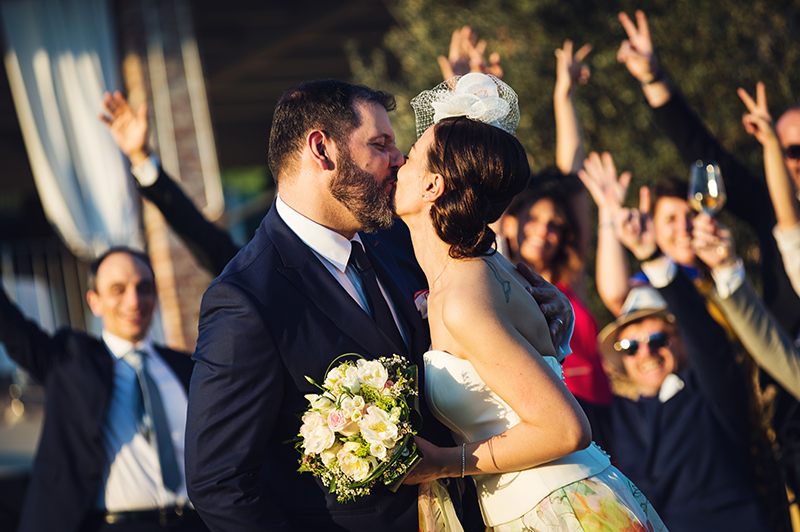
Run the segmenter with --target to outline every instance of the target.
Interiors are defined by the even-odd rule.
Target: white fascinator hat
[[[495,76],[479,73],[470,73],[463,76],[456,76],[438,85],[432,89],[424,91],[410,101],[416,116],[416,131],[418,139],[432,125],[445,118],[463,116],[495,126],[513,135],[519,123],[520,115],[517,95],[512,88]]]

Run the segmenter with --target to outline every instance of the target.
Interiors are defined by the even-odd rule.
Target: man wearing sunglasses
[[[702,298],[684,272],[667,257],[663,256],[643,265],[654,286],[634,287],[625,302],[622,315],[598,336],[600,352],[612,369],[616,392],[628,388],[627,398],[615,394],[607,418],[591,419],[593,432],[601,432],[611,441],[614,464],[635,483],[651,502],[670,530],[695,531],[762,531],[768,529],[752,488],[748,451],[749,438],[747,389],[744,375],[734,360],[731,346],[722,327],[709,315]]]
[[[800,189],[800,105],[796,105],[783,113],[776,123],[776,131],[782,147],[784,156],[784,162],[794,184],[796,191]]]

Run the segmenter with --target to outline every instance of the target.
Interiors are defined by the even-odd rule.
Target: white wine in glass
[[[693,209],[698,212],[705,212],[711,215],[716,214],[724,205],[726,201],[726,195],[725,188],[719,168],[717,163],[698,160],[690,166],[690,179],[688,197],[688,202]]]

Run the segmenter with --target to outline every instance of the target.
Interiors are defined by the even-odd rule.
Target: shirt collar
[[[660,388],[658,396],[660,402],[665,403],[684,388],[684,382],[680,377],[673,373],[672,373],[666,377]]]
[[[351,241],[338,233],[315,222],[289,207],[278,195],[276,199],[276,208],[279,215],[287,225],[300,239],[314,251],[335,266],[340,272],[344,273],[347,266],[351,251]],[[352,241],[356,241],[363,245],[357,232]]]
[[[118,359],[123,358],[126,354],[135,349],[152,353],[153,349],[152,342],[148,336],[143,340],[135,344],[134,344],[111,333],[107,330],[103,329],[102,334],[102,338],[109,351]]]

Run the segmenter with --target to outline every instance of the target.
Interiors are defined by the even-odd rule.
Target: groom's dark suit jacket
[[[303,395],[319,392],[305,377],[321,382],[330,363],[340,354],[354,352],[371,359],[392,354],[395,350],[374,322],[348,294],[314,254],[281,219],[274,208],[266,216],[251,242],[231,261],[206,292],[201,306],[198,346],[194,356],[196,364],[191,383],[186,443],[186,461],[189,495],[210,529],[229,532],[250,530],[313,531],[329,530],[372,531],[418,531],[417,486],[402,486],[395,495],[380,485],[368,497],[340,505],[310,473],[297,474],[299,453],[289,441],[298,434],[301,423],[298,415],[309,406]],[[395,257],[396,241],[388,245],[377,235],[360,235],[378,278],[389,295],[410,338],[410,357],[422,368],[422,355],[430,345],[429,328],[412,302],[415,291],[423,287],[418,268],[400,267],[397,262],[414,260],[406,256]],[[439,445],[453,445],[449,431],[432,416],[422,399],[422,413],[425,423],[420,435]],[[420,397],[424,397],[424,381],[420,380]]]
[[[65,329],[51,336],[23,316],[0,288],[0,342],[4,343],[9,355],[35,379],[46,387],[46,414],[40,442],[19,526],[19,531],[77,531],[94,506],[101,484],[103,471],[109,460],[102,442],[102,428],[113,387],[113,356],[102,342],[81,332]],[[186,354],[156,346],[158,352],[188,391],[193,362]]]

